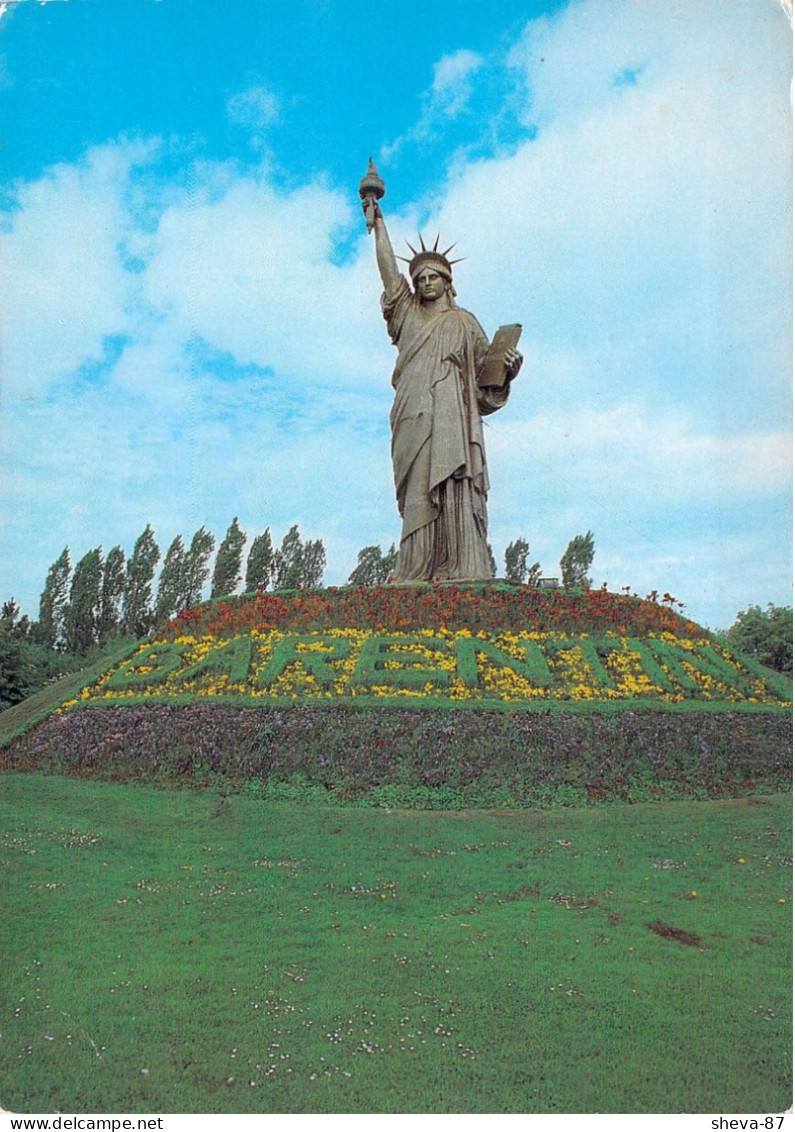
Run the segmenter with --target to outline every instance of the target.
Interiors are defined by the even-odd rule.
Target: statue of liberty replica
[[[457,306],[449,251],[438,251],[439,239],[428,249],[420,236],[420,251],[408,245],[413,257],[406,261],[411,285],[399,269],[378,201],[384,194],[384,185],[372,162],[359,187],[369,231],[374,231],[377,263],[384,289],[381,304],[389,335],[399,354],[391,379],[396,394],[390,416],[394,479],[402,530],[394,583],[440,580],[485,580],[493,576],[487,538],[487,497],[489,485],[481,418],[501,408],[508,399],[511,383],[521,368],[522,357],[515,348],[521,328],[517,325],[500,328],[491,346],[475,316]]]

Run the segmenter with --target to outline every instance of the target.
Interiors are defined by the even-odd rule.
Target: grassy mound
[[[119,778],[241,785],[265,794],[316,791],[326,800],[435,807],[554,805],[681,796],[710,797],[786,788],[791,777],[790,683],[750,660],[733,654],[698,626],[662,605],[600,591],[546,591],[495,583],[485,584],[330,589],[253,595],[216,601],[185,612],[102,672],[87,673],[59,699],[54,685],[44,706],[27,713],[34,726],[25,729],[24,703],[0,753],[0,768]]]
[[[35,724],[45,719],[67,702],[80,695],[87,686],[101,679],[110,666],[123,662],[134,650],[132,645],[122,649],[110,660],[106,657],[76,672],[69,673],[53,681],[26,699],[0,711],[0,749],[22,735]]]

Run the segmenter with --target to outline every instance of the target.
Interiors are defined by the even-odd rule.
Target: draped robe
[[[487,539],[487,495],[489,487],[481,418],[505,405],[510,388],[479,388],[476,377],[488,351],[489,342],[474,315],[452,304],[449,309],[429,312],[402,276],[393,294],[382,296],[382,308],[390,336],[399,353],[392,377],[395,397],[390,416],[394,479],[402,530],[395,581],[446,579],[487,579],[492,574]]]

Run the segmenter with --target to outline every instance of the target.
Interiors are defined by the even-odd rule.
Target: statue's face
[[[414,280],[417,293],[423,302],[433,301],[443,296],[445,292],[445,280],[443,276],[429,268],[423,268]]]

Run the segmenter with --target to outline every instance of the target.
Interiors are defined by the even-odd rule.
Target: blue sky
[[[362,546],[398,539],[387,430],[393,355],[378,310],[380,287],[356,192],[371,153],[386,182],[385,214],[396,245],[422,232],[456,243],[458,299],[491,333],[503,322],[522,322],[525,366],[506,408],[487,421],[491,541],[500,564],[506,543],[524,535],[545,574],[554,575],[569,538],[590,529],[595,535],[594,583],[673,593],[699,622],[725,628],[749,603],[791,604],[791,31],[778,0],[576,0],[557,4],[507,0],[366,5],[340,0],[19,0],[0,6],[0,206],[2,342],[0,401],[0,592],[35,617],[46,570],[67,544],[74,562],[93,546],[126,548],[151,521],[161,550],[204,523],[220,540],[234,515],[252,538],[267,526],[277,540],[297,521],[305,538],[322,538],[328,553],[327,584],[344,584]]]

